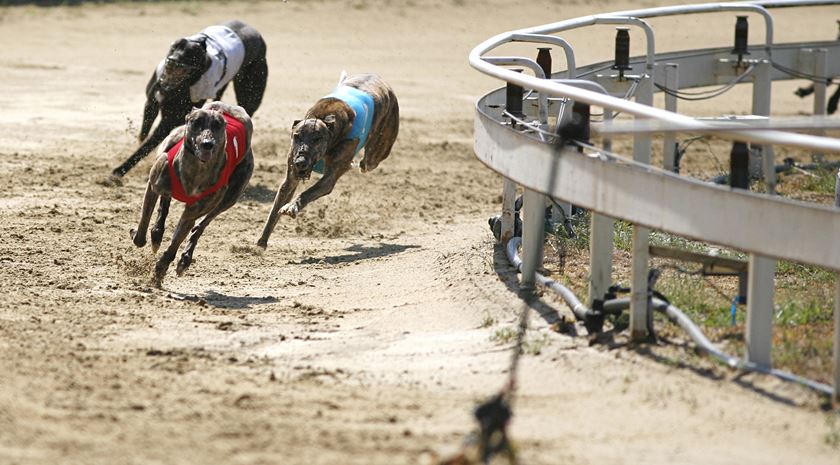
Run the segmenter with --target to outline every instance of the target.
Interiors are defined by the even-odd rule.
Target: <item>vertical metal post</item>
[[[776,262],[770,258],[750,254],[748,286],[746,339],[747,345],[747,359],[760,365],[771,366],[772,323],[774,292],[774,277]],[[766,58],[757,63],[753,75],[752,111],[754,115],[769,116],[771,108],[771,65]],[[776,179],[773,147],[769,144],[761,147],[762,154],[763,178],[769,195],[775,194]]]
[[[834,202],[836,207],[840,207],[840,169],[839,169],[836,175],[835,186],[835,202]]]
[[[833,382],[834,394],[833,399],[835,408],[840,407],[840,275],[838,273],[834,291],[834,345],[832,349],[834,360],[834,384]],[[834,186],[834,206],[840,208],[840,171],[838,171]],[[840,20],[836,23],[840,24]]]
[[[825,80],[814,81],[813,115],[825,116],[826,112],[826,94],[827,86]],[[814,61],[814,76],[825,77],[827,72],[827,49],[821,48],[811,50]],[[814,152],[813,157],[818,160],[822,154]],[[814,133],[819,136],[824,134],[824,130],[819,130]]]
[[[840,407],[840,275],[836,285],[834,315],[834,329],[833,352],[833,402],[835,407]]]
[[[630,318],[631,339],[636,340],[643,339],[648,336],[647,327],[649,307],[648,295],[649,251],[649,241],[650,229],[643,227],[634,224],[632,239],[631,297]],[[649,64],[646,70],[647,75],[643,77],[636,94],[636,102],[646,105],[653,105],[653,95],[654,69]],[[645,164],[650,164],[651,154],[651,139],[649,135],[638,134],[634,138],[634,150],[633,157],[635,161]]]
[[[515,182],[507,178],[503,178],[502,201],[501,227],[500,236],[500,241],[504,246],[513,237],[515,229],[515,206],[516,186]]]
[[[589,297],[588,302],[591,307],[595,299],[601,299],[608,290],[613,281],[611,277],[614,235],[614,219],[596,213],[592,213],[590,235],[590,266]],[[611,125],[612,114],[611,110],[604,108],[604,126]],[[604,138],[602,143],[604,150],[608,152],[612,150],[612,141],[608,138]]]
[[[556,203],[552,201],[551,212],[551,224],[553,228],[562,223],[564,219],[571,216],[571,206],[570,202],[558,201]],[[547,79],[551,79],[552,69],[551,47],[539,47],[536,61],[543,71]],[[558,119],[562,118],[562,115],[558,115]]]
[[[506,100],[505,107],[507,112],[517,118],[524,118],[523,107],[523,98],[524,92],[522,87],[512,83],[508,82],[506,86]],[[518,69],[513,69],[511,71],[520,72],[524,71],[519,67]],[[515,126],[514,122],[511,123]]]
[[[609,217],[595,213],[593,213],[590,222],[590,269],[588,302],[591,308],[595,299],[603,299],[612,283],[612,262],[614,231],[614,220]]]
[[[835,407],[840,407],[840,274],[838,274],[835,293],[834,320],[833,360],[833,402]],[[840,208],[840,171],[838,171],[836,179],[835,190],[835,207]]]
[[[503,245],[513,237],[515,229],[515,204],[516,184],[510,179],[504,178],[503,182],[501,223],[500,240]],[[517,117],[523,117],[522,109],[523,91],[522,87],[516,85],[508,82],[506,86],[506,96],[505,107],[507,112]],[[522,69],[513,69],[517,72],[522,72]],[[510,125],[515,126],[515,122],[512,120]]]
[[[730,157],[730,162],[729,181],[730,187],[745,189],[750,189],[749,160],[750,153],[746,143],[738,141],[733,142]]]
[[[522,244],[523,252],[520,289],[525,290],[534,290],[536,270],[542,265],[543,257],[544,226],[545,214],[545,195],[529,189],[525,189],[523,197],[523,233]]]
[[[663,167],[666,171],[675,172],[676,163],[675,158],[676,134],[672,132],[668,132],[664,135],[663,152]],[[672,90],[678,90],[679,86],[679,73],[678,64],[672,63],[668,63],[663,67],[665,87]],[[676,96],[666,93],[664,97],[665,110],[673,112],[677,112],[677,100]]]
[[[771,367],[771,356],[773,321],[773,297],[775,261],[769,258],[750,254],[748,273],[749,277],[747,303],[747,317],[745,337],[747,348],[746,360],[766,367]]]
[[[770,116],[771,104],[771,66],[768,60],[762,60],[754,66],[753,76],[754,78],[753,84],[752,107],[752,114],[762,116]],[[769,145],[765,145],[761,147],[762,157],[762,166],[763,178],[767,189],[767,193],[771,195],[775,194],[776,184],[776,177],[773,146]]]
[[[551,79],[552,69],[552,58],[550,53],[551,47],[539,47],[536,62],[542,69],[546,78],[547,79]]]

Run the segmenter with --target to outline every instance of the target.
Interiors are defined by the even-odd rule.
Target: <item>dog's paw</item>
[[[118,187],[123,185],[123,181],[121,176],[112,173],[106,177],[97,181],[97,184],[102,185],[108,187]]]
[[[183,254],[180,259],[176,267],[176,275],[180,277],[188,269],[191,264],[192,260],[191,256],[187,255],[188,254]]]
[[[287,204],[280,209],[279,213],[282,215],[286,215],[295,218],[299,212],[300,208],[297,202],[293,202]]]
[[[143,247],[146,243],[146,239],[145,235],[138,235],[136,230],[131,228],[130,232],[130,236],[135,246],[139,247]]]

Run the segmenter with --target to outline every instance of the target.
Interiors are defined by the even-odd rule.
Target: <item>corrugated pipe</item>
[[[785,381],[796,383],[830,396],[833,395],[833,388],[828,385],[783,371],[763,366],[729,355],[717,348],[693,322],[690,318],[678,308],[665,301],[654,297],[651,301],[653,309],[663,314],[672,322],[684,330],[694,342],[700,350],[717,359],[729,367],[740,371],[757,372],[774,376]],[[573,292],[561,284],[536,272],[536,282],[557,292],[579,320],[584,320],[594,312],[576,297]],[[506,254],[509,261],[517,270],[521,269],[522,263],[517,251],[522,239],[515,237],[508,241],[506,248]],[[630,307],[630,298],[619,298],[605,301],[603,305],[603,313],[618,313]]]

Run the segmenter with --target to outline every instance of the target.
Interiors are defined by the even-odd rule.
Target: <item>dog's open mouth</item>
[[[311,169],[300,169],[296,171],[297,178],[300,180],[306,181],[310,178],[312,171]]]
[[[200,148],[196,151],[196,155],[199,160],[203,163],[207,163],[212,157],[213,153],[212,149],[206,149]]]

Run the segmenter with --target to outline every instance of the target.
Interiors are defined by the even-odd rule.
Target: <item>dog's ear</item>
[[[199,35],[195,40],[195,42],[199,43],[202,47],[203,48],[206,50],[206,41],[207,37],[203,35]]]
[[[292,128],[293,129],[303,120],[297,119],[293,121]]]

